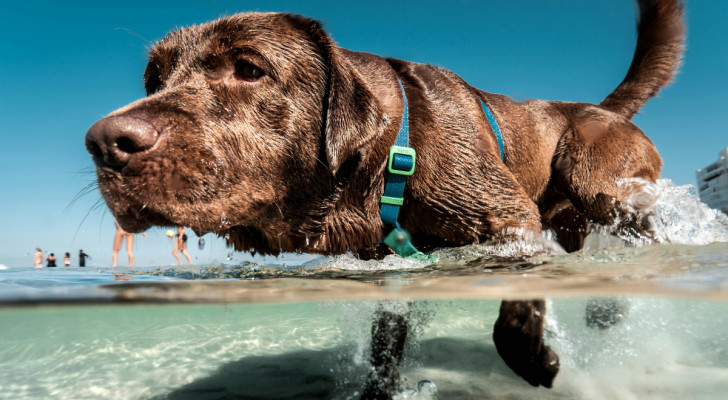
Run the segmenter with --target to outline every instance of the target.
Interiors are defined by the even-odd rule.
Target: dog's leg
[[[559,370],[559,358],[551,348],[545,345],[543,340],[545,305],[545,300],[511,301],[504,300],[501,304],[500,313],[494,327],[493,338],[497,350],[500,356],[511,369],[533,386],[541,385],[548,388],[552,387],[553,381]]]
[[[554,205],[547,211],[542,213],[544,229],[552,229],[556,235],[557,242],[568,252],[572,252],[577,251],[583,248],[585,239],[587,235],[587,222],[586,217],[575,208],[569,200],[566,199]]]
[[[584,240],[587,234],[587,221],[583,214],[579,213],[567,199],[550,207],[548,211],[544,213],[545,226],[555,231],[558,242],[568,253],[580,250],[584,244]],[[586,325],[591,328],[607,329],[623,320],[627,315],[630,304],[627,299],[623,299],[612,297],[590,298],[586,307]]]
[[[590,119],[585,116],[582,121],[574,122],[575,128],[565,134],[553,163],[554,178],[559,188],[588,220],[600,224],[615,227],[619,235],[641,239],[657,240],[650,218],[650,208],[658,197],[644,181],[640,182],[631,178],[640,178],[646,181],[655,182],[659,175],[661,160],[653,145],[636,126],[627,121],[604,121],[594,116]]]
[[[375,314],[372,329],[371,365],[372,369],[368,377],[361,399],[367,400],[374,399],[391,399],[400,388],[400,379],[399,368],[403,359],[405,345],[409,330],[409,308],[407,304],[407,311],[388,310],[380,304]]]
[[[504,300],[501,304],[500,313],[494,327],[493,338],[498,353],[508,366],[518,375],[534,386],[551,387],[560,367],[558,355],[549,347],[544,344],[543,336],[546,307],[544,300],[513,301]],[[495,237],[520,240],[519,230],[534,232],[540,232],[541,228],[540,214],[537,207],[510,176],[508,171],[500,171],[491,167],[490,172],[499,172],[500,176],[491,176],[484,182],[498,182],[498,190],[484,184],[484,188],[500,192],[499,201],[488,205],[495,221],[491,226],[503,228]]]

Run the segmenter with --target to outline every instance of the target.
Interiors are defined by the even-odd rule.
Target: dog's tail
[[[638,24],[638,39],[632,63],[624,79],[618,87],[601,102],[600,106],[631,119],[646,102],[671,80],[681,63],[684,49],[685,27],[683,20],[683,4],[678,0],[638,0],[640,12]]]

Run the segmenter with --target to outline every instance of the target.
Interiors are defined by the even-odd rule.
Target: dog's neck
[[[380,199],[384,189],[389,149],[395,142],[403,115],[402,111],[404,106],[401,90],[394,72],[387,64],[387,68],[391,73],[387,80],[381,76],[361,75],[368,89],[384,114],[377,129],[381,133],[350,163],[348,171],[346,167],[337,172],[327,203],[330,205],[320,220],[321,234],[314,240],[309,240],[310,246],[303,251],[321,252],[325,254],[340,254],[346,252],[352,252],[367,257],[374,253],[381,253],[386,246],[379,245],[383,235],[383,226],[380,216]]]
[[[389,148],[395,143],[402,116],[403,104],[395,73],[387,63],[387,67],[391,72],[391,80],[385,80],[380,76],[362,76],[366,85],[384,114],[375,129],[381,132],[369,144],[356,155],[343,163],[335,175],[321,162],[312,179],[316,179],[316,185],[303,183],[298,191],[282,202],[296,205],[288,207],[277,204],[269,210],[264,226],[248,227],[239,227],[231,229],[228,241],[238,250],[247,250],[264,254],[277,254],[281,252],[299,252],[325,254],[329,255],[353,252],[368,258],[382,251],[380,244],[383,233],[383,226],[379,214],[380,198],[384,189],[386,169]]]

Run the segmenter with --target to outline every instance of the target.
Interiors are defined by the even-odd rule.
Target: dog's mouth
[[[175,221],[165,212],[153,202],[145,200],[142,192],[129,190],[129,186],[121,174],[105,167],[99,167],[97,171],[98,177],[98,186],[107,205],[121,227],[128,232],[135,233],[142,232],[154,226],[164,226],[171,227],[180,226],[181,221]]]
[[[128,232],[137,233],[145,231],[153,226],[170,227],[181,226],[163,215],[149,208],[138,208],[137,211],[131,211],[135,209],[129,206],[125,212],[114,212],[118,223]]]
[[[223,233],[236,226],[255,224],[267,207],[267,201],[252,195],[232,195],[230,189],[208,182],[191,182],[179,173],[159,174],[118,172],[106,167],[97,167],[99,189],[107,205],[123,229],[132,233],[142,232],[154,226],[167,227],[189,227],[198,234],[203,234],[208,232]]]
[[[120,226],[128,232],[139,233],[154,227],[189,227],[198,234],[203,234],[209,232],[219,232],[225,228],[225,217],[212,220],[201,212],[189,212],[179,211],[180,207],[174,203],[158,204],[141,201],[137,198],[122,193],[113,195],[112,201],[105,195],[107,204]]]

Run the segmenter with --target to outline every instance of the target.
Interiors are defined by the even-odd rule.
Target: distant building
[[[710,207],[721,210],[728,214],[728,147],[720,152],[720,156],[719,160],[702,169],[697,169],[696,174],[700,199]]]

